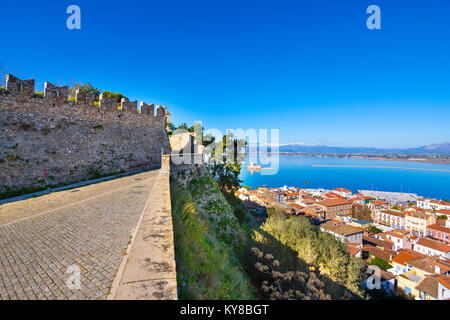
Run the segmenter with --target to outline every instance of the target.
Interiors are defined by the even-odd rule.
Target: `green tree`
[[[107,91],[104,91],[102,92],[105,97],[111,98],[115,100],[116,100],[117,104],[120,105],[122,98],[128,99],[127,97],[120,93],[116,93]]]
[[[177,129],[183,129],[187,131],[189,131],[189,127],[186,122],[182,122],[179,126],[174,129],[174,130]]]
[[[176,126],[171,122],[169,122],[168,127],[168,135],[169,137],[172,136],[174,130],[176,130]]]
[[[76,92],[76,90],[81,89],[79,90],[86,94],[90,94],[93,93],[95,102],[96,101],[99,101],[100,90],[98,88],[94,88],[88,81],[88,83],[82,84],[75,84],[71,90],[70,94],[74,97]]]
[[[370,232],[375,233],[373,234],[381,233],[382,231],[382,230],[372,225],[371,225],[366,229]]]
[[[223,192],[233,192],[240,187],[241,180],[239,178],[241,168],[245,155],[245,149],[246,141],[238,139],[229,131],[227,134],[223,136],[222,141],[216,142],[212,150],[210,150],[208,164],[206,165],[214,179],[218,182],[220,190]]]
[[[298,271],[317,270],[326,286],[326,293],[331,295],[335,299],[351,296],[356,297],[363,297],[360,285],[364,275],[364,265],[360,259],[349,255],[347,246],[332,235],[321,231],[317,226],[312,225],[308,218],[295,216],[285,217],[278,215],[271,215],[259,229],[254,231],[253,240],[256,247],[265,252],[273,252],[284,268],[283,272],[291,270]]]
[[[267,214],[269,217],[273,216],[277,216],[284,217],[285,215],[284,211],[281,208],[277,207],[270,207],[265,210],[267,210]]]

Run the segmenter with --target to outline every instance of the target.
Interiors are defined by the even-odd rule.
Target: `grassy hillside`
[[[256,299],[254,288],[250,280],[240,262],[239,252],[246,237],[245,232],[235,217],[232,209],[220,192],[214,180],[208,174],[193,179],[188,188],[184,188],[175,181],[171,181],[172,213],[173,217],[177,271],[177,280],[180,290],[180,299]]]
[[[242,217],[243,204],[231,194],[223,195],[220,191],[216,182],[209,174],[204,172],[196,176],[185,188],[172,179],[171,184],[172,212],[173,216],[177,270],[177,278],[181,299],[341,299],[364,298],[359,286],[362,278],[362,262],[348,254],[345,244],[311,224],[307,218],[299,217],[286,217],[281,214],[273,214],[259,227],[248,212]]]

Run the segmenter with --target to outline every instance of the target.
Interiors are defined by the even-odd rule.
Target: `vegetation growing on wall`
[[[103,91],[102,94],[106,97],[111,98],[116,100],[118,105],[122,104],[121,103],[121,99],[123,98],[128,99],[127,97],[120,93],[116,93],[107,91]]]
[[[99,96],[101,92],[98,88],[94,88],[88,81],[88,83],[80,84],[82,83],[76,84],[74,84],[69,90],[69,92],[70,96],[75,97],[76,93],[76,92],[78,89],[82,92],[86,94],[91,94],[91,92],[94,96],[95,101],[97,101],[99,100]]]
[[[94,95],[94,104],[99,105],[99,100],[101,92],[105,97],[112,98],[116,100],[118,105],[120,105],[121,99],[124,98],[128,99],[127,97],[120,93],[116,93],[108,91],[103,91],[103,93],[100,89],[93,87],[93,85],[88,82],[89,83],[80,84],[74,84],[69,90],[70,96],[69,101],[75,101],[76,92],[78,89],[87,95],[92,94]]]

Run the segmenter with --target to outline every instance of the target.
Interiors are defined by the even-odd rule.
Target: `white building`
[[[332,191],[332,192],[337,194],[343,197],[347,198],[351,196],[352,194],[353,193],[349,190],[344,188],[337,188],[330,191]]]
[[[439,241],[426,238],[419,238],[417,242],[413,245],[413,250],[426,255],[431,256],[440,256],[445,258],[450,259],[450,246],[446,245],[446,244]]]
[[[396,251],[402,249],[412,249],[412,241],[408,239],[407,234],[402,230],[392,230],[394,231],[389,231],[385,233],[386,235],[386,239],[387,239],[391,240],[394,244],[392,249]]]
[[[437,278],[439,282],[438,291],[438,300],[449,300],[450,298],[450,278],[448,277],[440,276]]]
[[[435,211],[442,210],[450,210],[450,204],[446,202],[440,200],[432,199],[419,199],[417,202],[417,207],[422,208],[428,210],[437,210]]]
[[[386,225],[395,229],[404,229],[405,227],[405,213],[403,212],[392,210],[375,210],[375,220],[376,222],[381,224]]]

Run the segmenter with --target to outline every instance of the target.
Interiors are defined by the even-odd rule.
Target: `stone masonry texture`
[[[0,90],[0,193],[27,188],[38,188],[53,185],[62,185],[92,178],[96,176],[129,171],[140,168],[157,168],[161,166],[161,155],[171,152],[166,130],[169,115],[165,107],[156,106],[156,117],[146,105],[142,114],[136,111],[137,102],[122,101],[124,109],[120,110],[114,105],[100,102],[100,106],[110,106],[103,108],[94,106],[94,99],[79,95],[77,101],[67,101],[67,87],[57,87],[47,83],[45,97],[34,93],[34,80],[23,80],[7,75],[7,90]]]

